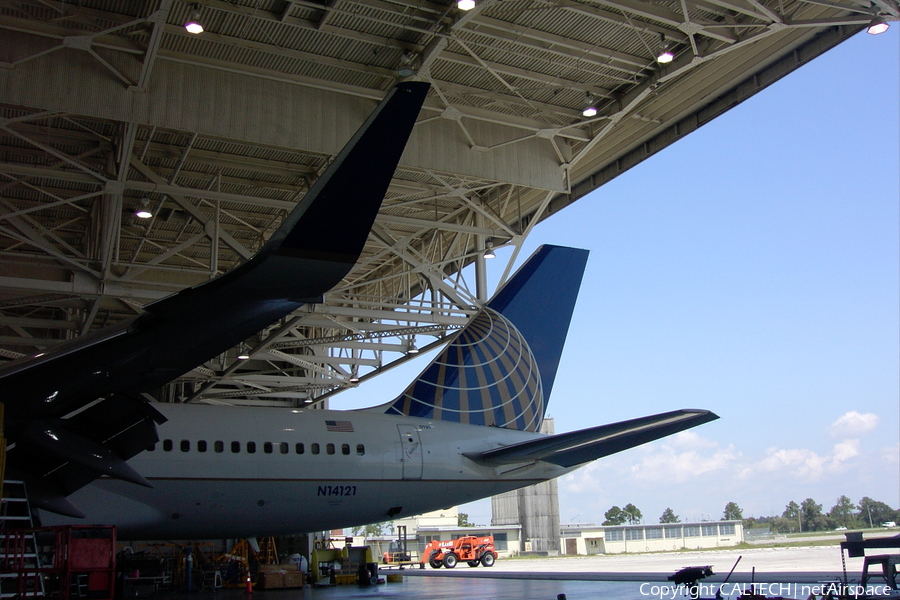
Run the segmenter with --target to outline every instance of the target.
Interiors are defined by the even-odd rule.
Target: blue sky
[[[719,518],[727,501],[737,501],[746,516],[780,514],[788,502],[812,497],[828,510],[843,493],[855,501],[866,495],[900,507],[900,60],[900,25],[877,37],[861,33],[534,228],[521,259],[543,242],[587,248],[592,253],[548,411],[559,433],[679,408],[706,408],[722,416],[717,422],[593,463],[559,480],[561,522],[600,522],[611,505],[635,504],[651,523],[669,506],[683,519]],[[333,409],[387,401],[424,367],[424,360],[388,374],[332,401]],[[477,524],[490,522],[489,501],[461,507]],[[495,282],[509,253],[500,251],[493,265]]]

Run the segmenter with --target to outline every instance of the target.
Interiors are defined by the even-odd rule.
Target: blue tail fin
[[[539,248],[463,330],[458,332],[447,346],[400,396],[388,405],[386,413],[535,432],[540,428],[554,381],[588,255],[586,250],[544,245]]]

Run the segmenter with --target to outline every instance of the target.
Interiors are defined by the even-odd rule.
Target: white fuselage
[[[70,496],[70,500],[88,515],[83,522],[117,524],[120,539],[178,539],[229,538],[304,533],[385,521],[460,504],[557,477],[571,470],[540,461],[486,468],[461,455],[466,452],[480,452],[536,438],[539,434],[363,411],[298,410],[178,405],[156,405],[169,421],[159,426],[160,443],[131,459],[128,463],[151,482],[153,489],[104,477]],[[58,524],[74,520],[43,512],[42,524]]]

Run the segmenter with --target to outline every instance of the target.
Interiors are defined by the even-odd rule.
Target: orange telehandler
[[[466,561],[470,567],[476,567],[480,564],[487,568],[493,566],[498,555],[494,548],[494,540],[492,536],[467,536],[450,541],[444,541],[434,540],[427,545],[422,554],[422,564],[427,563],[433,568],[439,568],[443,566],[449,569],[454,568],[459,561]]]

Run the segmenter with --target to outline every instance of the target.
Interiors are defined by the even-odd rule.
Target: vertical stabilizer
[[[555,377],[588,255],[586,250],[546,245],[539,248],[473,319],[468,325],[456,334],[444,349],[402,395],[388,405],[387,413],[536,432],[540,427]]]

